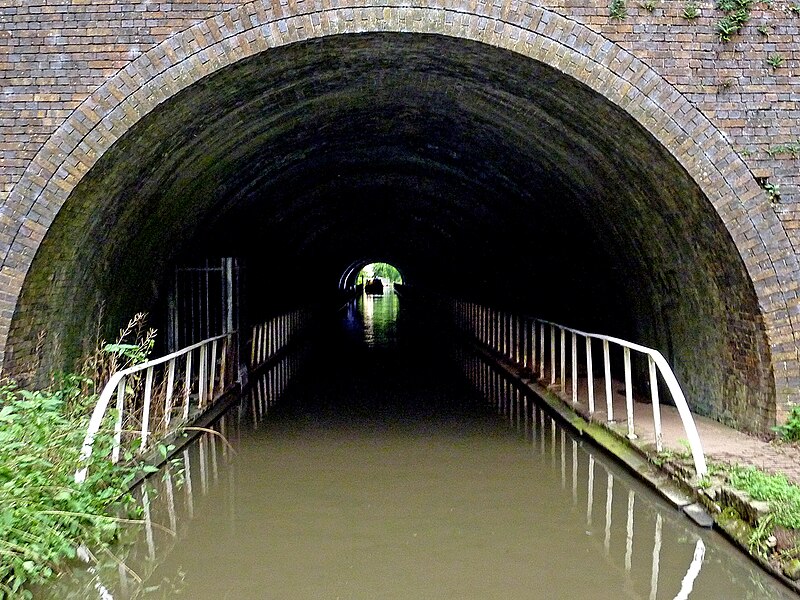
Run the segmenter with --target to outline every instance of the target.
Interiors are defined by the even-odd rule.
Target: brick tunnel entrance
[[[5,373],[30,379],[58,365],[57,350],[69,360],[79,355],[100,314],[103,327],[112,332],[136,310],[149,310],[160,320],[174,264],[208,256],[238,256],[248,267],[247,303],[252,317],[335,287],[344,270],[361,256],[396,264],[414,285],[522,310],[577,327],[627,338],[660,349],[672,364],[696,411],[748,430],[767,431],[776,416],[776,376],[762,308],[741,250],[693,174],[630,114],[583,83],[542,62],[488,44],[441,35],[379,32],[325,37],[290,44],[234,62],[174,94],[134,123],[96,162],[71,191],[46,234],[25,277],[6,346]]]

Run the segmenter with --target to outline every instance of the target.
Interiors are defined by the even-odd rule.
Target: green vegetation
[[[676,451],[669,448],[665,448],[661,451],[651,457],[651,460],[656,466],[661,467],[668,463],[682,462],[691,459],[692,456],[690,447],[688,441],[679,438],[678,442],[681,446],[681,451]]]
[[[717,8],[725,13],[725,16],[720,19],[717,23],[717,30],[720,40],[725,42],[730,40],[732,36],[739,32],[749,20],[751,10],[754,0],[717,0]]]
[[[685,4],[682,16],[684,18],[691,21],[696,19],[701,15],[698,5],[693,1],[691,0]]]
[[[751,553],[765,555],[767,554],[770,546],[770,538],[774,529],[775,523],[775,519],[772,514],[768,514],[760,520],[750,533],[748,541],[748,548]]]
[[[774,203],[780,200],[781,194],[780,188],[779,184],[767,182],[763,186],[769,200]]]
[[[800,157],[800,139],[796,141],[783,144],[778,144],[767,149],[767,153],[771,156],[774,156],[782,154],[789,154],[794,157]]]
[[[22,389],[11,382],[0,383],[0,600],[8,598],[32,598],[28,586],[44,583],[76,560],[79,547],[85,547],[92,553],[107,553],[109,546],[119,535],[121,525],[131,517],[132,498],[128,492],[129,485],[139,471],[135,466],[113,466],[108,458],[113,442],[113,414],[108,415],[108,427],[101,429],[94,442],[94,452],[89,462],[89,476],[83,484],[75,484],[74,477],[88,421],[96,400],[96,383],[103,383],[113,371],[145,359],[152,345],[154,331],[143,331],[144,315],[137,315],[121,333],[116,344],[99,344],[97,351],[85,361],[81,374],[56,376],[48,388],[34,391]],[[134,338],[132,343],[125,343],[128,337]]]
[[[800,406],[794,406],[789,413],[784,424],[772,427],[772,430],[778,433],[780,438],[785,441],[796,441],[800,440]]]
[[[113,440],[110,434],[99,435],[95,442],[95,458],[90,465],[89,477],[83,485],[74,483],[74,474],[94,397],[82,395],[80,379],[66,376],[50,389],[37,391],[22,390],[9,383],[0,387],[0,508],[0,598],[31,597],[21,586],[44,582],[60,569],[66,561],[75,560],[77,547],[105,548],[118,534],[119,519],[112,516],[110,511],[128,506],[127,486],[135,475],[135,469],[112,466],[107,457]]]
[[[728,473],[728,480],[731,486],[746,492],[755,500],[766,501],[770,503],[770,513],[774,519],[774,524],[789,529],[800,529],[800,487],[790,483],[784,474],[771,475],[752,467],[733,466]]]
[[[362,268],[357,277],[356,282],[359,285],[377,277],[387,279],[392,283],[397,283],[402,284],[403,281],[400,272],[393,266],[387,263],[381,262],[377,262],[369,264]]]
[[[767,63],[771,66],[774,71],[783,65],[785,61],[784,57],[778,53],[772,53],[767,59]]]
[[[787,11],[791,14],[796,16],[800,16],[800,4],[794,3],[787,7]]]
[[[800,486],[793,483],[783,474],[770,474],[752,466],[743,466],[709,461],[708,474],[701,478],[693,478],[694,471],[689,468],[691,457],[686,447],[679,450],[669,449],[649,456],[651,461],[698,490],[704,490],[705,497],[718,507],[719,513],[715,518],[718,524],[753,556],[782,571],[796,581],[800,580]],[[800,439],[800,406],[791,413],[786,425],[775,429],[781,431],[787,439]]]
[[[627,16],[627,11],[626,0],[611,0],[609,8],[609,14],[612,19],[620,20],[624,20]]]
[[[638,4],[640,7],[648,12],[652,13],[655,9],[657,4],[656,0],[644,0]]]

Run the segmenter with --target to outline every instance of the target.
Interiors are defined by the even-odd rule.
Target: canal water
[[[421,316],[394,294],[363,297],[345,309],[304,353],[288,357],[254,385],[246,398],[216,426],[221,435],[204,435],[141,492],[147,524],[134,533],[139,540],[73,581],[52,589],[52,598],[329,599],[576,599],[773,599],[794,597],[714,533],[698,528],[601,454],[562,428],[491,367],[451,344],[431,315]],[[297,369],[298,376],[287,385],[288,376]]]

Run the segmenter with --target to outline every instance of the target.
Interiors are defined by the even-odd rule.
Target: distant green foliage
[[[627,16],[627,11],[626,0],[611,0],[609,8],[609,14],[612,19],[620,20],[624,20]]]
[[[754,0],[717,0],[717,8],[727,14],[717,22],[717,33],[722,41],[729,41],[734,35],[740,31],[749,20],[751,10]]]
[[[730,484],[734,487],[748,493],[752,498],[756,500],[769,502],[775,525],[781,526],[789,529],[800,529],[800,487],[789,482],[784,474],[770,475],[753,467],[733,467],[730,471],[728,476]]]
[[[381,262],[377,262],[366,265],[359,273],[357,277],[356,283],[360,284],[370,279],[377,277],[385,278],[394,283],[402,283],[402,277],[399,271],[393,266],[387,263]]]

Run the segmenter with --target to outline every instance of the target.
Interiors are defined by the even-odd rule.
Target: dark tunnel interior
[[[12,327],[7,358],[9,371],[25,378],[57,365],[56,348],[68,358],[81,354],[87,331],[93,331],[102,304],[102,328],[110,335],[137,310],[150,311],[157,326],[162,326],[166,291],[174,266],[222,256],[237,256],[247,268],[246,315],[253,322],[281,310],[336,293],[341,275],[355,262],[387,261],[400,269],[410,285],[520,311],[590,331],[620,336],[659,349],[673,366],[696,411],[752,429],[769,427],[763,406],[775,403],[768,348],[756,296],[738,251],[713,207],[681,165],[630,115],[584,85],[550,67],[511,52],[474,42],[434,35],[387,33],[339,35],[274,49],[207,76],[142,118],[87,174],[58,214],[27,276]],[[31,329],[48,332],[43,349],[24,334]]]

